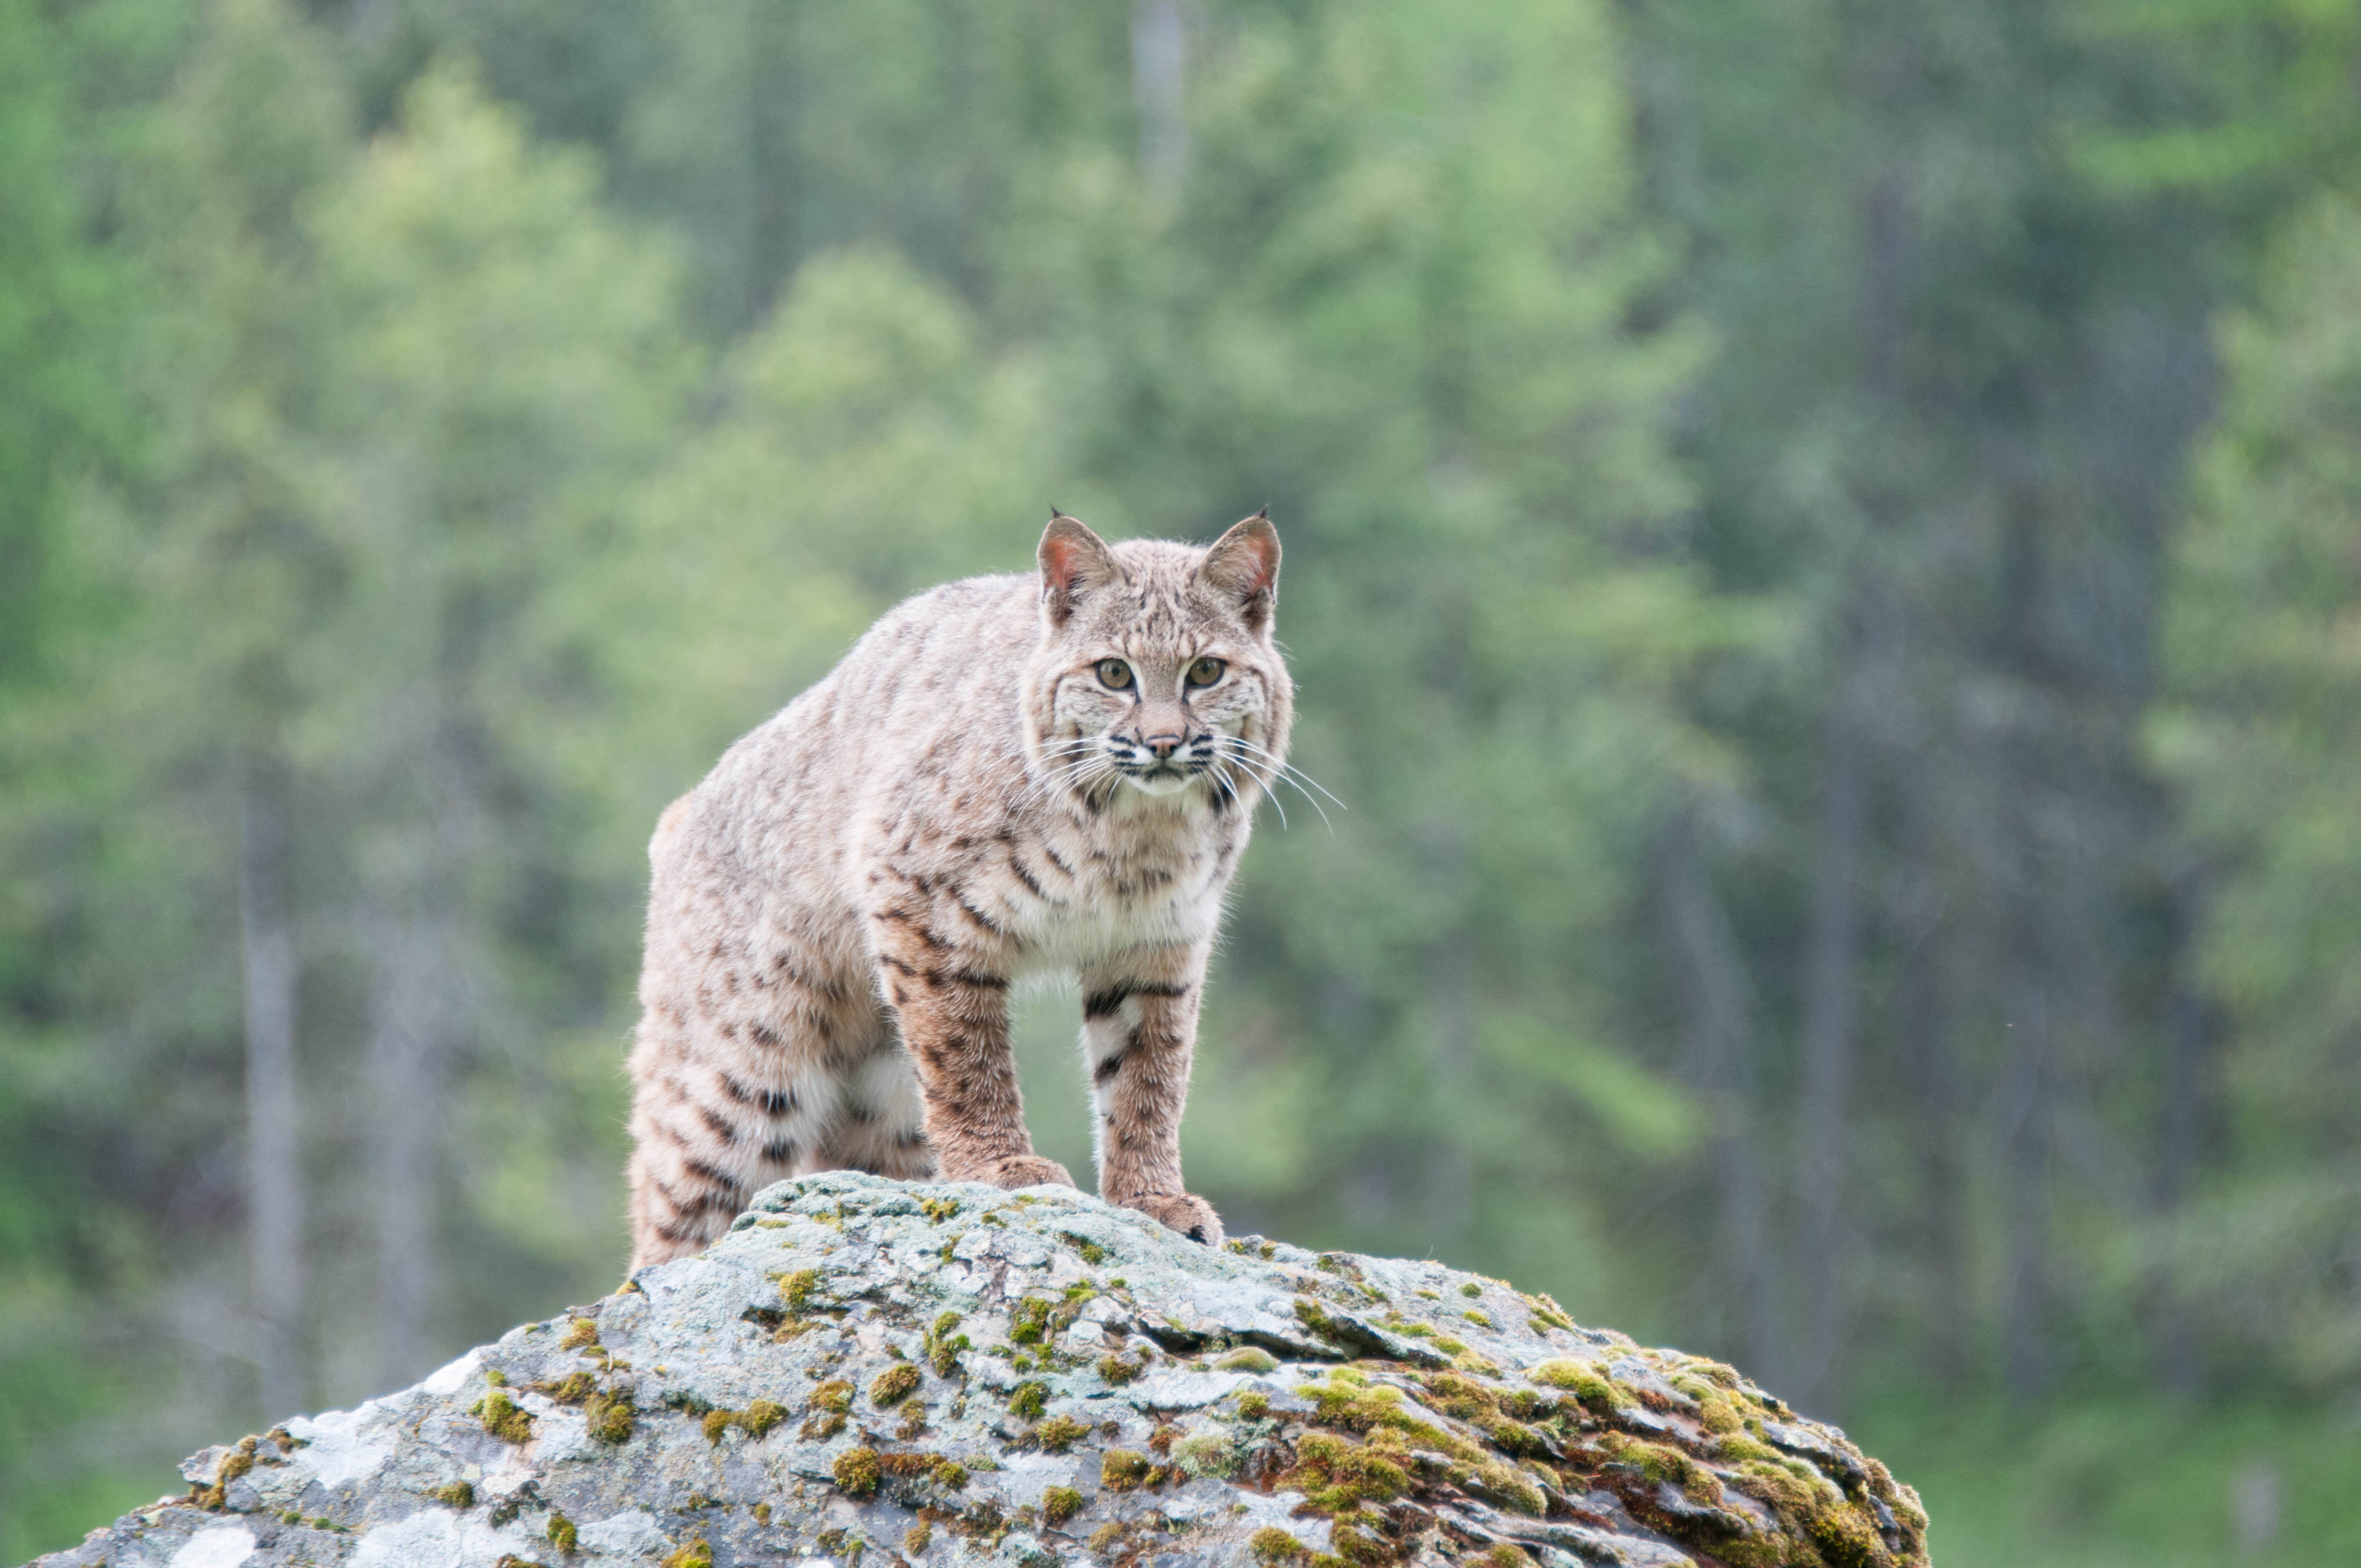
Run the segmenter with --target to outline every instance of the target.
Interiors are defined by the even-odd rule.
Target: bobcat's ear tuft
[[[1122,576],[1106,543],[1079,521],[1054,510],[1037,552],[1042,577],[1044,610],[1053,627],[1064,625],[1078,601],[1089,593],[1118,579]]]
[[[1233,598],[1251,629],[1259,631],[1268,625],[1273,610],[1281,552],[1279,537],[1266,509],[1231,527],[1208,551],[1198,570],[1202,581]]]

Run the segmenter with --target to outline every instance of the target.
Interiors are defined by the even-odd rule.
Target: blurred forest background
[[[20,1561],[176,1484],[170,1464],[199,1444],[408,1382],[468,1344],[613,1286],[623,1257],[619,1163],[645,839],[657,811],[903,594],[958,574],[1024,569],[1052,500],[1104,532],[1203,538],[1268,501],[1289,545],[1280,617],[1302,691],[1298,760],[1351,807],[1265,813],[1213,990],[1187,1139],[1191,1175],[1232,1223],[1313,1245],[1435,1255],[1554,1292],[1585,1319],[1734,1359],[1925,1488],[1949,1568],[2361,1561],[2361,5],[2342,0],[0,0],[0,1560]],[[1044,1150],[1086,1163],[1071,994],[1026,1004],[1026,1076]]]

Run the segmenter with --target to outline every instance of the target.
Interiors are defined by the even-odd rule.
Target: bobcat
[[[921,594],[887,613],[824,679],[729,750],[708,777],[663,813],[650,847],[653,874],[632,1073],[631,1206],[634,1268],[700,1250],[770,1181],[824,1168],[981,1181],[1008,1188],[1072,1180],[1062,1166],[1032,1152],[1007,1032],[1011,981],[1039,970],[1078,975],[1101,1194],[1208,1244],[1224,1234],[1213,1209],[1183,1189],[1178,1138],[1208,956],[1256,803],[1285,765],[1293,690],[1272,633],[1280,544],[1265,510],[1203,548],[1154,540],[1112,544],[1054,510],[1032,574],[970,578]]]

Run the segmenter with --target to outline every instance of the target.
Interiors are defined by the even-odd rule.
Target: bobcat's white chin
[[[1145,776],[1127,773],[1123,775],[1128,784],[1152,796],[1168,796],[1183,791],[1195,782],[1194,776],[1173,772],[1161,772]]]

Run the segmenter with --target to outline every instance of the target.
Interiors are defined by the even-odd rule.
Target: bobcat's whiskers
[[[1298,790],[1314,807],[1333,833],[1334,827],[1312,791],[1315,790],[1343,809],[1349,809],[1334,795],[1301,771],[1263,748],[1236,735],[1222,734],[1219,740],[1225,748],[1235,748],[1235,761],[1259,777],[1256,763],[1268,772],[1271,782],[1284,782]],[[1267,794],[1278,809],[1276,793],[1267,790]],[[1282,828],[1286,827],[1285,813],[1280,809]]]

